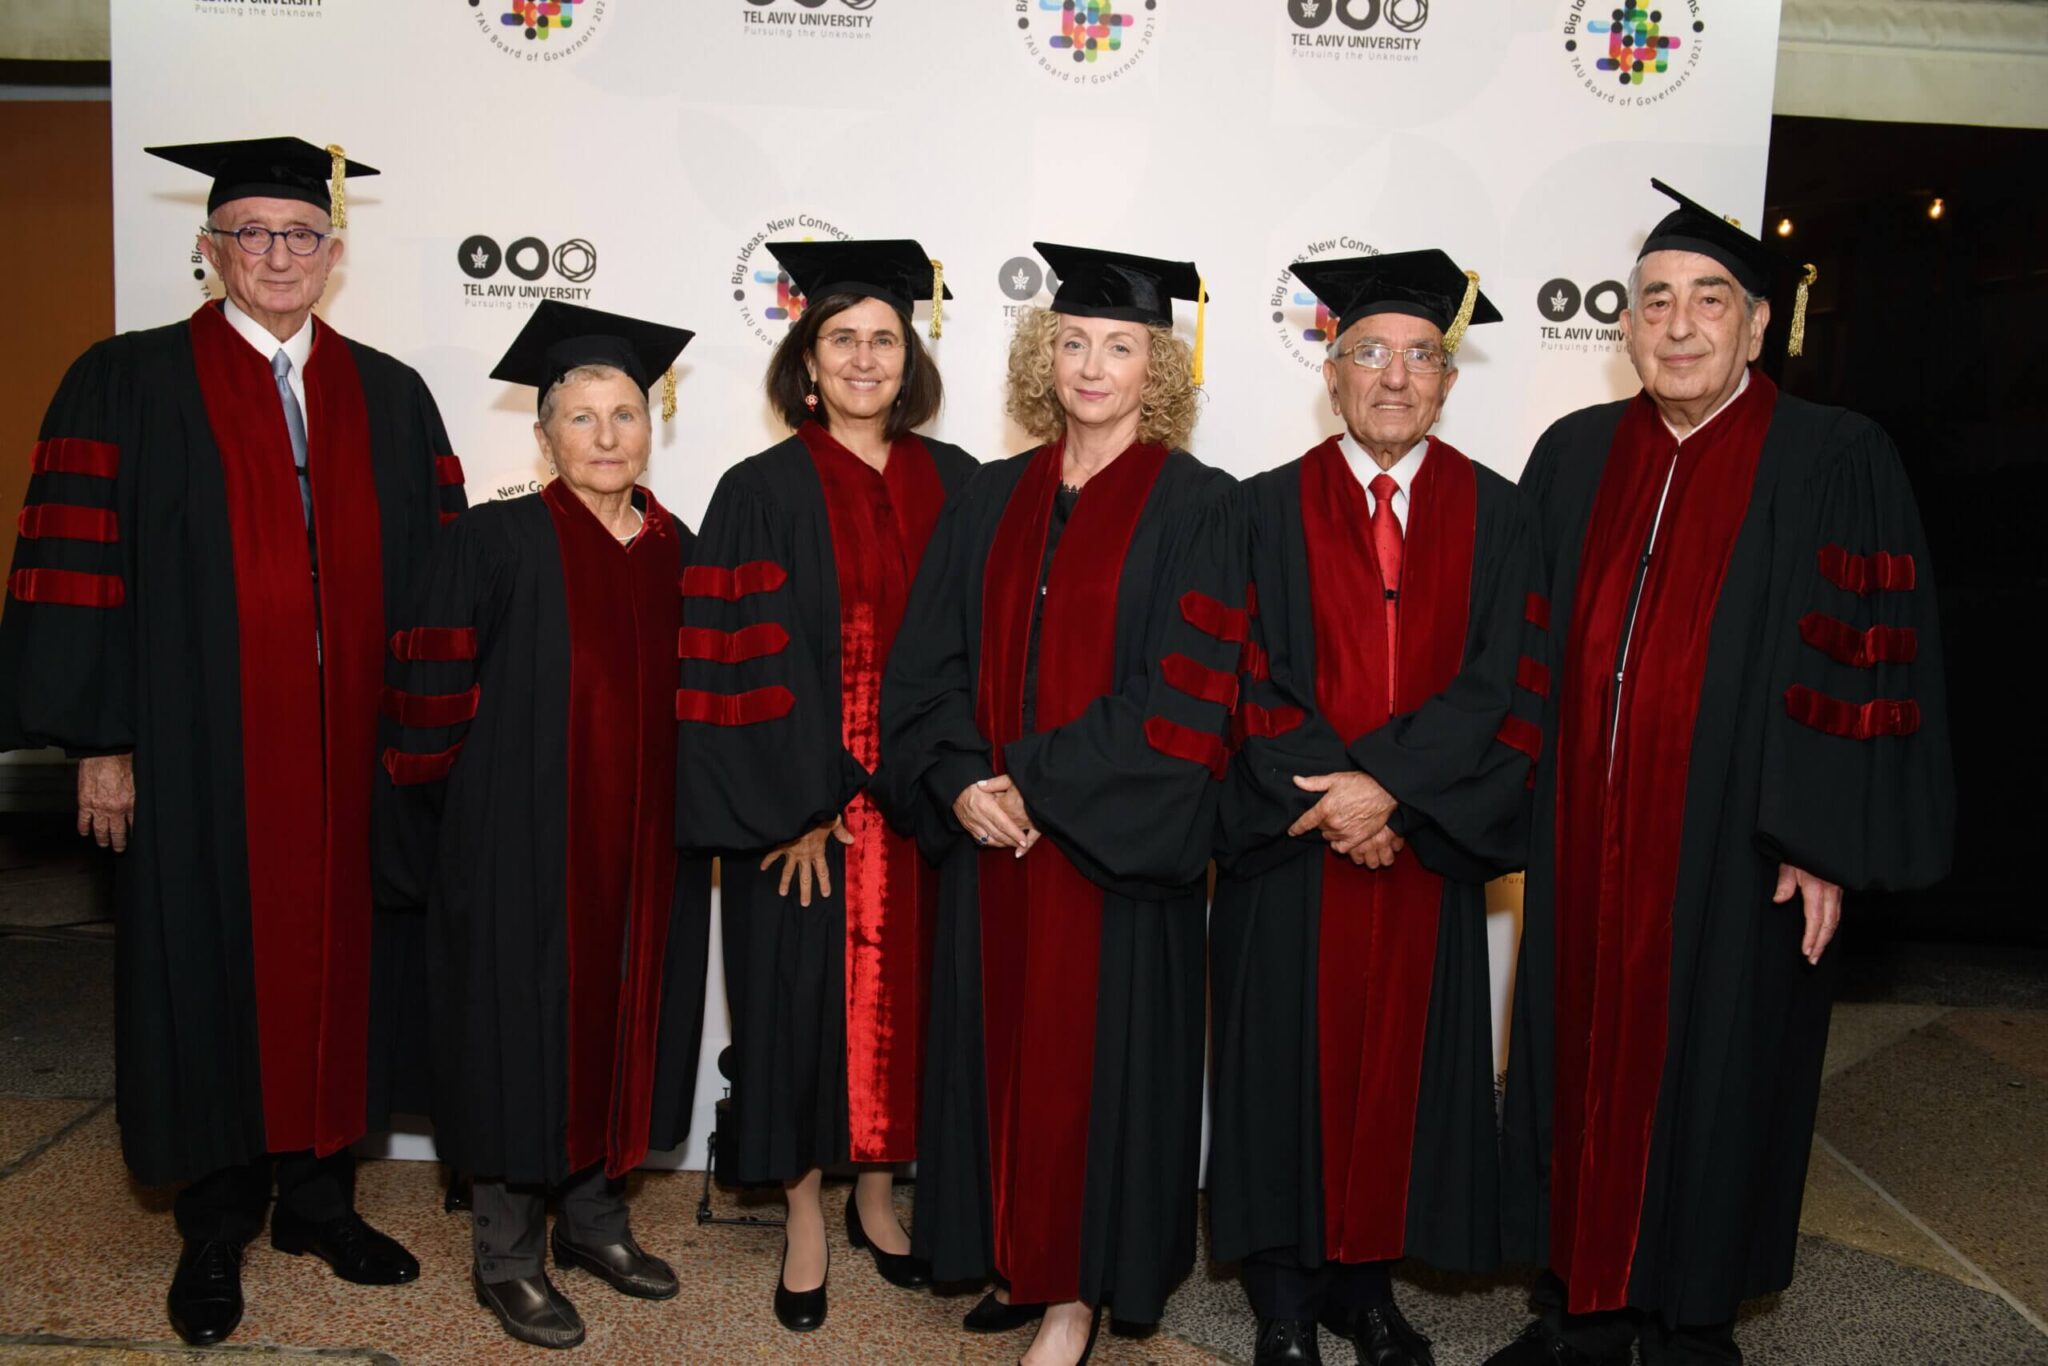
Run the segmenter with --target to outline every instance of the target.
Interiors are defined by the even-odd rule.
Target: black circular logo
[[[1562,277],[1546,282],[1540,289],[1537,301],[1538,312],[1546,321],[1564,321],[1576,315],[1581,303],[1581,292],[1574,282]]]
[[[497,243],[490,236],[474,235],[465,239],[458,248],[458,264],[465,274],[475,279],[486,279],[496,273],[502,261],[502,253]]]
[[[1030,300],[1038,294],[1044,282],[1044,272],[1034,258],[1019,256],[1006,261],[1000,270],[999,285],[1003,293],[1012,300],[1021,302]]]
[[[1347,26],[1358,31],[1370,30],[1379,21],[1381,5],[1380,0],[1336,0],[1335,6],[1338,19]]]
[[[550,260],[549,248],[539,238],[530,236],[518,239],[507,247],[505,257],[506,268],[519,278],[528,281],[536,281],[546,274]]]
[[[1429,0],[1386,0],[1384,16],[1391,27],[1402,33],[1413,33],[1421,29],[1427,22],[1429,11]]]
[[[1585,308],[1587,313],[1601,324],[1614,325],[1627,306],[1626,288],[1621,281],[1607,280],[1590,287],[1585,294]]]
[[[552,262],[555,272],[569,283],[576,284],[589,280],[595,273],[597,261],[595,249],[589,241],[578,238],[563,242],[553,251]]]
[[[1289,16],[1298,27],[1309,29],[1318,28],[1326,22],[1337,0],[1285,0]]]

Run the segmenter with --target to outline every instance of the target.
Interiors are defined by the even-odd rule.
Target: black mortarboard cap
[[[338,146],[319,147],[295,137],[273,137],[144,148],[148,153],[213,178],[207,205],[209,215],[223,203],[239,198],[256,197],[300,200],[330,213],[336,227],[345,226],[345,200],[342,188],[345,178],[379,175],[376,168],[347,159]]]
[[[664,417],[673,416],[673,362],[695,334],[687,330],[553,300],[541,301],[491,374],[492,379],[534,386],[540,399],[570,370],[587,365],[606,365],[620,370],[647,390],[657,376],[665,379]]]
[[[874,239],[870,240],[769,242],[766,246],[789,275],[796,290],[813,300],[840,293],[880,299],[909,319],[917,300],[929,298],[933,303],[932,335],[939,336],[941,301],[954,297],[943,281],[942,265],[914,239]]]
[[[1293,263],[1291,270],[1337,318],[1335,337],[1363,318],[1380,314],[1399,314],[1427,320],[1445,334],[1446,349],[1455,350],[1466,326],[1500,322],[1503,315],[1478,288],[1478,277],[1461,269],[1446,253],[1436,248],[1411,251]]]
[[[1751,294],[1766,295],[1777,278],[1796,272],[1796,267],[1779,253],[1726,218],[1716,214],[1654,177],[1650,184],[1679,205],[1654,226],[1637,258],[1666,249],[1704,254],[1724,265]]]
[[[1036,241],[1034,247],[1056,274],[1060,284],[1051,304],[1052,311],[1074,315],[1122,320],[1164,327],[1172,326],[1172,299],[1200,302],[1206,297],[1202,279],[1194,264],[1095,249]]]
[[[1714,213],[1663,182],[1652,177],[1650,185],[1679,205],[1654,226],[1637,257],[1639,261],[1652,252],[1671,250],[1704,254],[1727,268],[1749,294],[1768,297],[1776,286],[1796,281],[1786,352],[1790,356],[1802,355],[1808,291],[1818,272],[1811,263],[1804,266],[1742,230],[1735,222]]]

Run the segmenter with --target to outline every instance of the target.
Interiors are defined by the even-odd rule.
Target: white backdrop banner
[[[1476,271],[1507,321],[1472,332],[1441,435],[1511,477],[1544,427],[1563,412],[1634,391],[1615,323],[1628,264],[1666,204],[1647,184],[1653,174],[1749,224],[1761,217],[1778,22],[1771,0],[1670,0],[1660,7],[1592,0],[315,0],[112,0],[117,319],[123,329],[175,321],[214,288],[193,247],[208,186],[142,151],[143,146],[285,133],[341,146],[383,174],[351,184],[347,254],[322,310],[339,329],[417,366],[436,394],[476,502],[538,488],[531,392],[486,378],[536,301],[551,296],[695,329],[679,365],[680,413],[658,436],[650,480],[661,498],[695,524],[723,470],[784,436],[761,392],[769,349],[800,307],[762,244],[785,238],[918,237],[941,260],[954,293],[937,350],[949,397],[933,432],[989,460],[1029,444],[1002,415],[1004,352],[1015,313],[1050,294],[1034,239],[1094,245],[1198,262],[1209,284],[1206,403],[1191,446],[1200,457],[1242,477],[1296,457],[1335,428],[1316,371],[1329,318],[1286,271],[1294,259],[1439,246]],[[700,1163],[727,1032],[715,949],[696,1125],[682,1162]],[[1515,919],[1501,911],[1494,922],[1496,997],[1504,996]]]

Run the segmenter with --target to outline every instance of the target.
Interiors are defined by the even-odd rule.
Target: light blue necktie
[[[308,439],[302,410],[289,382],[292,363],[284,348],[280,348],[273,357],[272,367],[292,448],[305,522],[310,531],[312,510],[312,493],[307,465]]]

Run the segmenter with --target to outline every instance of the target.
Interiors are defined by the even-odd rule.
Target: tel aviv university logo
[[[1059,287],[1059,282],[1053,271],[1034,254],[1018,254],[1006,260],[997,272],[997,288],[1006,301],[1003,306],[1004,318],[1014,320],[1029,308],[1046,306]]]
[[[1561,275],[1542,284],[1535,297],[1539,348],[1545,351],[1610,354],[1625,348],[1618,317],[1627,306],[1626,284],[1616,279],[1603,279],[1587,284]]]
[[[1298,60],[1325,60],[1390,62],[1419,60],[1430,12],[1430,0],[1284,0],[1284,8],[1295,29],[1289,35],[1289,55]]]
[[[1562,28],[1563,45],[1571,71],[1584,89],[1606,104],[1618,107],[1640,107],[1658,104],[1684,87],[1698,68],[1704,52],[1704,0],[1669,0],[1661,5],[1652,0],[1609,8],[1602,0],[1569,0]]]
[[[597,274],[598,252],[589,239],[571,236],[552,245],[538,236],[526,235],[510,239],[501,246],[499,239],[489,234],[472,234],[457,244],[456,265],[465,279],[461,286],[463,305],[474,308],[527,308],[544,299],[587,305],[594,292],[588,282]]]
[[[563,61],[584,51],[602,27],[610,0],[464,0],[474,28],[501,54],[533,65]]]
[[[1155,38],[1160,0],[1010,0],[1011,14],[1027,55],[1042,72],[1062,83],[1077,86],[1098,86],[1114,82],[1136,67]]]
[[[745,0],[740,10],[741,32],[748,37],[799,40],[863,40],[873,36],[876,20],[875,10],[880,0]]]

